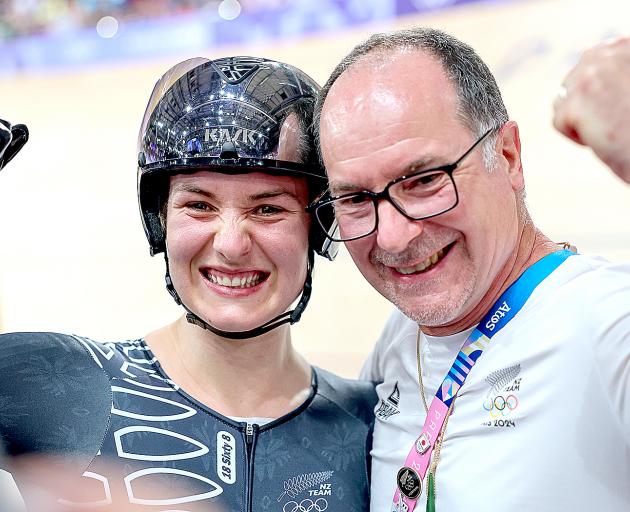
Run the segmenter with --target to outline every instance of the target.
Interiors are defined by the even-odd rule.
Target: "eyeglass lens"
[[[458,200],[453,182],[449,174],[441,170],[435,170],[430,172],[414,175],[393,184],[386,189],[384,195],[401,213],[410,218],[417,220],[441,213],[453,207]],[[336,237],[337,241],[346,241],[368,235],[376,228],[377,218],[377,198],[361,192],[333,200],[317,207],[316,214],[321,223],[325,226],[324,220],[336,215],[339,226],[339,233]]]

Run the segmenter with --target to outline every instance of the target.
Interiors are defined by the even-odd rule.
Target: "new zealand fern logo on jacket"
[[[522,378],[519,376],[521,372],[521,365],[518,363],[508,367],[494,371],[487,376],[485,380],[490,387],[483,402],[482,406],[487,415],[483,424],[485,426],[497,428],[500,427],[506,428],[516,427],[516,422],[514,416],[515,412],[519,405],[519,394]]]

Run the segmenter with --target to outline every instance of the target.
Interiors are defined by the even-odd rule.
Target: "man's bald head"
[[[372,35],[369,39],[355,47],[336,67],[320,93],[315,109],[314,115],[316,143],[321,159],[320,134],[319,125],[323,106],[331,88],[338,78],[356,63],[369,58],[376,67],[394,52],[423,51],[435,57],[444,68],[446,75],[452,82],[459,100],[458,115],[462,123],[474,134],[479,136],[489,129],[504,124],[509,118],[495,79],[488,67],[470,46],[441,31],[429,28],[416,28]],[[491,168],[493,153],[493,141],[491,137],[485,145],[490,151],[484,151],[487,165]]]

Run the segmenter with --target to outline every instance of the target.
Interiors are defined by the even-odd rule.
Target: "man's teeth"
[[[260,282],[262,275],[259,273],[254,273],[246,274],[240,277],[216,276],[208,272],[207,277],[212,282],[226,287],[239,288],[247,288],[255,286]]]
[[[440,249],[439,251],[428,258],[424,261],[419,264],[412,267],[397,267],[396,269],[399,273],[409,275],[407,274],[411,274],[424,271],[431,267],[439,261],[444,255],[444,250]]]

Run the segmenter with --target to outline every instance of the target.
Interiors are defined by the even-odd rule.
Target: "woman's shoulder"
[[[104,355],[107,344],[102,344],[80,336],[49,332],[13,332],[0,335],[0,372],[16,371],[18,367],[28,367],[34,371],[38,368],[42,370],[48,368],[53,375],[83,373],[87,375],[103,373],[104,369],[98,354]]]
[[[78,336],[51,332],[12,332],[10,333],[0,334],[0,370],[4,371],[12,366],[18,365],[39,366],[60,365],[67,369],[67,367],[78,366],[86,370],[91,364],[85,364],[87,360],[92,359],[95,367],[100,367],[88,347],[89,340]]]
[[[109,419],[111,407],[111,389],[109,377],[87,349],[79,337],[61,334],[45,332],[36,333],[19,332],[0,335],[0,436],[6,441],[8,453],[12,455],[27,453],[64,453],[73,458],[79,455],[93,456],[98,448]]]
[[[82,336],[52,332],[13,332],[0,335],[0,373],[15,366],[26,365],[33,367],[47,367],[55,364],[63,367],[64,372],[78,372],[86,375],[104,374],[111,380],[119,377],[121,367],[125,361],[140,364],[150,364],[154,362],[153,356],[142,339],[111,342],[96,341],[90,338]]]

